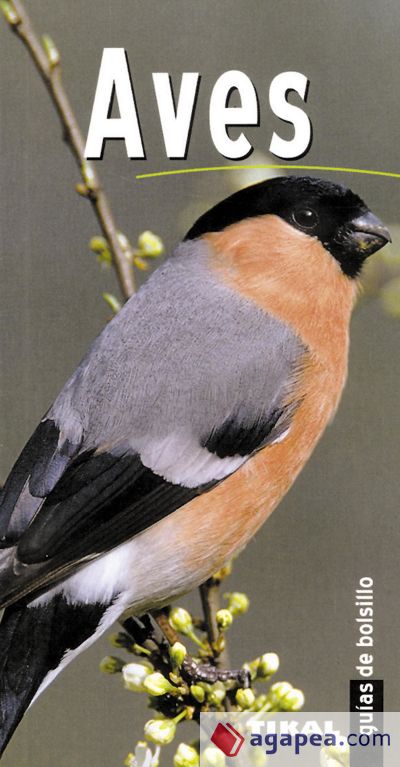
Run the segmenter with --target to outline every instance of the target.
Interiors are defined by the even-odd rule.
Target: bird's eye
[[[316,228],[319,220],[318,215],[313,209],[307,208],[295,210],[292,215],[295,224],[299,227],[305,230],[310,231]]]

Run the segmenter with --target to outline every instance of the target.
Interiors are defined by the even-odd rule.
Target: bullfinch
[[[346,378],[350,317],[357,290],[357,279],[365,259],[390,241],[389,232],[358,196],[346,188],[317,178],[283,177],[257,183],[221,201],[196,222],[168,260],[161,265],[99,335],[30,438],[5,483],[0,504],[0,606],[4,610],[0,628],[0,752],[5,747],[28,706],[69,662],[104,632],[122,613],[140,614],[162,606],[205,581],[250,540],[292,484],[336,410]]]

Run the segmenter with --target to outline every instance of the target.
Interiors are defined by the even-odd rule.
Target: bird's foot
[[[123,626],[135,643],[144,647],[153,654],[157,654],[159,668],[162,664],[166,667],[169,662],[169,655],[168,648],[180,638],[171,627],[164,613],[160,611],[155,617],[155,624],[148,615],[137,618],[130,618],[124,621]],[[187,653],[182,663],[181,668],[182,678],[189,686],[200,683],[211,684],[233,682],[233,687],[248,688],[252,685],[250,673],[247,669],[223,669],[212,663],[200,663]]]
[[[251,681],[250,672],[245,669],[222,669],[210,664],[204,664],[198,663],[190,656],[186,656],[182,664],[181,670],[182,678],[189,684],[203,683],[214,684],[219,681],[225,683],[230,681],[235,682],[240,688],[247,688],[251,686]]]

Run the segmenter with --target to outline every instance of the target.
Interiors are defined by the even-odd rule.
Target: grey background
[[[308,108],[314,127],[314,142],[303,163],[370,168],[397,171],[400,106],[398,98],[400,6],[397,1],[285,0],[221,0],[73,1],[35,0],[26,2],[38,30],[50,33],[62,51],[65,82],[82,128],[87,130],[102,48],[106,46],[125,46],[129,55],[148,161],[128,162],[121,142],[110,143],[99,167],[120,226],[133,240],[142,229],[155,229],[171,249],[197,214],[241,184],[258,178],[240,172],[191,175],[137,182],[134,174],[173,167],[165,157],[150,75],[154,71],[169,71],[176,82],[182,71],[200,71],[202,80],[187,166],[222,164],[208,132],[207,109],[212,86],[220,74],[230,68],[245,70],[257,86],[262,110],[261,127],[246,131],[260,152],[267,152],[273,128],[280,126],[268,107],[268,87],[273,75],[291,68],[305,73],[311,81]],[[399,419],[399,323],[385,315],[376,299],[358,307],[353,322],[349,381],[338,414],[301,477],[268,523],[238,560],[229,588],[245,589],[253,600],[250,616],[237,621],[230,635],[234,662],[273,649],[282,657],[278,679],[287,679],[305,691],[308,710],[341,710],[348,705],[348,686],[356,661],[353,593],[360,577],[371,575],[375,582],[375,677],[385,677],[387,710],[399,708],[399,529],[397,521],[400,487],[398,480]],[[0,478],[4,478],[32,430],[110,313],[100,297],[103,290],[118,292],[112,272],[102,272],[86,244],[98,230],[88,203],[73,192],[79,174],[61,138],[58,123],[46,92],[19,41],[0,22],[0,396]],[[101,767],[120,764],[141,734],[141,725],[148,717],[142,698],[124,691],[119,679],[99,675],[97,662],[110,650],[104,638],[65,672],[28,713],[4,759],[5,767],[94,765]],[[330,173],[330,178],[351,185],[387,223],[399,221],[399,180]]]

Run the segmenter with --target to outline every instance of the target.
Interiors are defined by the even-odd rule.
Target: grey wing
[[[163,265],[99,336],[26,447],[6,483],[0,517],[3,546],[9,547],[10,559],[0,575],[0,603],[7,604],[29,593],[36,594],[89,560],[152,525],[238,469],[255,450],[279,438],[290,425],[294,405],[288,405],[295,376],[305,350],[290,328],[223,286],[208,270],[206,245],[198,243],[184,244],[175,256]]]

